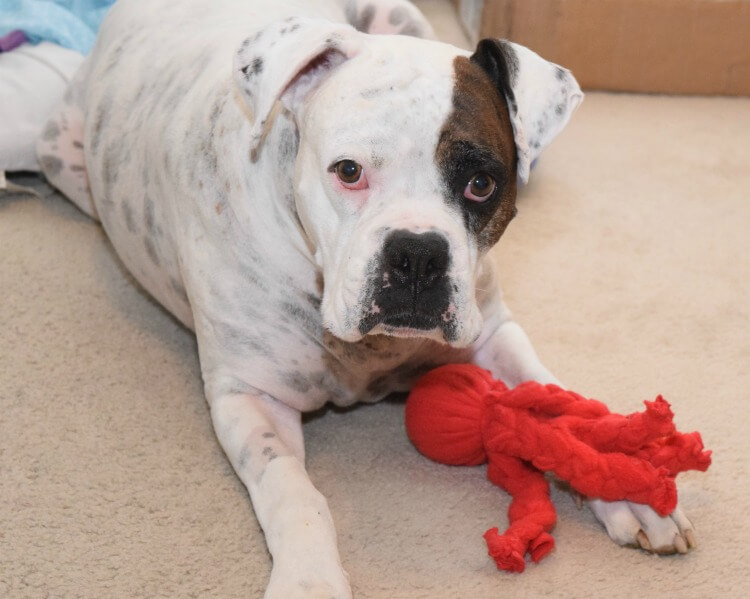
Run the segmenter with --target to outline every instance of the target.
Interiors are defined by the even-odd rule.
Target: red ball
[[[432,460],[451,465],[477,465],[487,461],[482,438],[482,415],[485,399],[495,382],[490,372],[469,364],[449,364],[430,371],[417,382],[411,391],[406,403],[405,416],[407,434],[417,449]]]

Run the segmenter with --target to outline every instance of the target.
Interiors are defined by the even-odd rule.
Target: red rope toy
[[[513,389],[494,379],[489,372],[470,364],[451,364],[434,369],[419,380],[408,397],[405,416],[408,436],[419,451],[435,461],[453,465],[476,465],[489,462],[487,476],[494,483],[507,491],[513,497],[508,512],[510,526],[503,535],[494,527],[484,534],[490,556],[494,558],[499,569],[517,572],[524,571],[526,552],[537,563],[555,547],[550,533],[557,519],[544,472],[552,472],[584,496],[612,501],[627,500],[647,504],[663,516],[672,512],[678,503],[674,478],[680,472],[692,469],[705,471],[711,463],[711,451],[705,451],[698,432],[684,434],[675,430],[669,403],[659,395],[654,402],[645,401],[646,411],[625,416],[610,413],[605,405],[554,385],[526,382]]]

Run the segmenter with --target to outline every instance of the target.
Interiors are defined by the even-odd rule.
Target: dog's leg
[[[607,502],[600,500],[589,500],[589,505],[597,518],[604,526],[610,538],[618,544],[635,547],[661,554],[684,553],[697,545],[693,526],[678,505],[670,516],[662,517],[648,506],[625,501]],[[491,371],[495,377],[500,379],[510,386],[515,386],[524,381],[533,380],[545,384],[552,383],[562,386],[552,374],[543,366],[523,329],[513,320],[510,312],[501,299],[498,292],[497,297],[488,302],[486,334],[481,337],[474,355],[474,363]]]
[[[474,360],[476,364],[491,371],[495,377],[500,379],[509,386],[513,387],[525,381],[533,380],[545,384],[553,384],[563,386],[540,361],[528,337],[520,325],[511,319],[509,310],[503,305],[502,310],[507,316],[493,331],[480,346],[474,355]]]
[[[405,35],[429,39],[436,39],[435,33],[430,24],[418,8],[406,0],[345,0],[345,11],[348,22],[360,31],[372,34],[386,34]]]
[[[609,502],[598,500],[591,500],[587,502],[597,518],[605,527],[610,538],[620,545],[641,548],[647,551],[662,554],[686,553],[691,549],[697,546],[694,527],[679,506],[667,517],[662,517],[648,506],[625,501]]]
[[[84,93],[89,61],[85,60],[71,82],[62,101],[52,113],[37,143],[36,151],[43,172],[48,182],[59,190],[80,209],[89,216],[98,220],[96,209],[90,191],[85,164],[83,144],[84,130]]]
[[[209,400],[214,427],[220,443],[238,475],[249,491],[256,515],[265,533],[267,545],[273,559],[271,578],[265,595],[266,599],[325,598],[347,599],[351,597],[347,576],[341,564],[337,549],[335,528],[325,499],[308,478],[304,465],[304,449],[300,413],[265,394],[227,393]]]

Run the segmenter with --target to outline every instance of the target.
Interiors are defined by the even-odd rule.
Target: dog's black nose
[[[440,234],[433,232],[419,234],[404,230],[396,230],[386,239],[383,249],[383,257],[384,269],[388,276],[388,283],[396,288],[409,289],[413,297],[417,296],[423,291],[432,287],[438,281],[445,276],[449,261],[449,248],[447,240]]]

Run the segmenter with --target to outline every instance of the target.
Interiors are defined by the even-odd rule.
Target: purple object
[[[0,36],[0,52],[7,52],[15,48],[28,41],[28,39],[24,32],[20,30],[13,30],[4,36]]]

